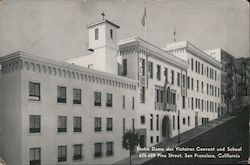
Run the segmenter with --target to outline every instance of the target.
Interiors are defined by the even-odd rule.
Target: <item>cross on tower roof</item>
[[[103,11],[101,14],[103,16],[103,20],[104,20],[105,14]]]

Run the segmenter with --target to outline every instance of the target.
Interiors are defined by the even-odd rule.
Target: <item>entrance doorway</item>
[[[170,129],[170,121],[169,117],[165,116],[164,117],[162,121],[162,136],[167,139],[170,137],[170,132],[171,134]]]

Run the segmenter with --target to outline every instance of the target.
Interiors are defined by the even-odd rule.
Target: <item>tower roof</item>
[[[103,20],[96,22],[86,25],[87,28],[89,28],[93,26],[99,25],[100,24],[107,23],[117,28],[121,28],[119,26],[112,22],[108,20],[105,19]]]

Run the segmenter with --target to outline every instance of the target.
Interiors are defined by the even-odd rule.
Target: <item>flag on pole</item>
[[[142,26],[145,26],[146,22],[146,18],[147,16],[146,11],[146,7],[144,8],[144,12],[143,16],[141,20]]]

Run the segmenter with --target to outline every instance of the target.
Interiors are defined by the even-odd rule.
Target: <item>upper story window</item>
[[[95,131],[97,132],[101,131],[101,118],[99,117],[95,117]]]
[[[199,80],[197,80],[197,92],[199,92]]]
[[[57,93],[58,97],[57,95],[57,101],[60,103],[66,103],[66,87],[58,86],[57,89]]]
[[[101,92],[94,92],[94,105],[97,106],[101,106]]]
[[[201,73],[203,76],[204,72],[204,65],[202,63],[201,68]]]
[[[40,99],[40,83],[29,82],[29,96],[31,100],[35,100],[39,101]]]
[[[180,86],[180,73],[177,73],[177,85]]]
[[[112,94],[108,93],[106,95],[107,100],[106,98],[106,106],[108,107],[112,107]]]
[[[145,87],[142,87],[141,85],[140,90],[140,103],[145,103]]]
[[[82,147],[83,149],[82,144],[76,144],[78,145],[73,145],[73,149],[74,153],[73,160],[81,160],[83,158],[82,151]]]
[[[136,98],[132,97],[132,109],[135,109],[135,99]]]
[[[198,62],[198,73],[200,73],[200,62]]]
[[[40,165],[41,163],[41,148],[30,148],[30,154],[29,152],[30,156],[30,165]]]
[[[139,65],[140,71],[140,75],[144,76],[145,74],[145,60],[141,58],[140,59]]]
[[[182,96],[182,108],[185,109],[185,96]]]
[[[168,82],[168,68],[165,68],[164,71],[165,81]]]
[[[149,78],[153,78],[153,63],[152,62],[148,62],[148,74]]]
[[[198,72],[198,63],[195,59],[195,72]]]
[[[81,104],[81,89],[73,89],[73,104]]]
[[[182,85],[185,89],[185,85],[186,81],[185,82],[186,78],[185,80],[185,75],[182,75]]]
[[[58,132],[67,132],[67,117],[65,116],[58,116]]]
[[[94,156],[97,157],[101,157],[103,155],[102,150],[102,143],[95,143],[95,151]]]
[[[145,115],[141,116],[141,124],[145,124],[145,116],[143,116]]]
[[[95,30],[95,40],[98,40],[99,38],[99,29],[97,27]]]
[[[193,78],[191,78],[191,90],[193,90],[193,86],[194,82]]]
[[[112,118],[106,118],[106,120],[107,124],[106,122],[107,131],[112,131],[113,129],[113,122]]]
[[[190,89],[190,77],[187,77],[187,88]]]
[[[74,132],[81,132],[82,131],[81,124],[82,126],[81,121],[81,117],[76,116],[75,115],[73,119],[74,125]]]
[[[63,146],[58,146],[58,162],[62,162],[67,161],[67,146],[65,145]]]
[[[107,142],[106,145],[106,155],[109,156],[113,155],[113,142]]]
[[[161,80],[161,66],[159,65],[157,65],[157,80]]]
[[[30,128],[29,132],[32,133],[40,133],[41,125],[41,120],[40,122],[41,118],[40,115],[30,115],[29,118],[29,122]]]
[[[125,108],[125,95],[123,95],[122,99],[123,97],[122,102],[122,107]]]
[[[216,81],[217,79],[217,71],[215,70],[214,74],[216,75],[214,77]]]
[[[174,70],[171,70],[171,84],[174,85]]]
[[[123,59],[122,63],[123,69],[123,76],[126,76],[127,74],[127,59]]]
[[[113,31],[114,30],[110,29],[110,38],[113,39]]]
[[[194,66],[193,58],[191,58],[191,69],[193,72],[193,64]]]

